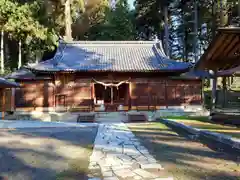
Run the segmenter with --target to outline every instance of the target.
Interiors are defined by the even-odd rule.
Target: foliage
[[[111,7],[109,0],[71,0],[72,35],[74,40],[147,40],[151,39],[156,35],[163,40],[164,32],[164,8],[168,7],[168,18],[170,41],[170,50],[171,58],[189,62],[194,56],[193,46],[196,41],[192,33],[194,30],[194,16],[193,9],[194,1],[180,0],[135,0],[135,9],[130,9],[128,0],[117,0],[115,7]],[[0,29],[3,29],[5,33],[5,52],[7,69],[12,69],[16,67],[16,60],[18,52],[18,43],[20,39],[23,44],[23,56],[25,63],[33,61],[37,53],[41,52],[45,58],[51,57],[48,52],[54,54],[58,38],[64,36],[65,32],[65,0],[0,0]],[[223,21],[228,20],[228,22],[234,24],[239,23],[237,0],[198,0],[198,27],[197,42],[199,54],[202,54],[215,34],[219,26],[227,25]]]
[[[135,34],[135,29],[133,19],[133,14],[130,10],[127,0],[119,0],[116,5],[114,9],[107,8],[104,17],[102,17],[101,22],[90,28],[88,34],[88,39],[93,40],[134,40]]]
[[[155,0],[136,0],[135,3],[136,13],[135,11],[136,21],[138,33],[141,39],[149,39],[154,35],[159,34],[159,33],[163,28],[163,16],[162,12],[161,1]]]

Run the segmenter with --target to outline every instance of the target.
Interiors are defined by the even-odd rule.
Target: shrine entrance
[[[127,83],[122,83],[122,84],[118,86],[114,85],[110,86],[112,85],[103,86],[105,85],[97,83],[95,85],[94,83],[94,88],[95,94],[94,92],[95,98],[95,105],[104,105],[108,111],[116,111],[118,106],[120,105],[124,106],[128,106],[129,104],[129,84]]]

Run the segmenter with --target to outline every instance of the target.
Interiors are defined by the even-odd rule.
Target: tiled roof
[[[6,88],[19,87],[19,85],[17,83],[9,81],[4,78],[0,77],[0,88]]]
[[[51,79],[48,77],[36,76],[33,72],[28,69],[24,68],[22,68],[12,73],[5,76],[6,79],[17,79],[15,80],[23,79],[27,80],[40,79]]]
[[[40,71],[101,71],[124,72],[166,71],[180,71],[188,69],[190,65],[189,63],[177,62],[168,58],[165,54],[162,47],[161,43],[156,44],[154,41],[80,41],[76,42],[67,43],[61,42],[58,48],[57,52],[53,58],[37,64],[32,64],[27,67],[33,70]]]
[[[10,79],[26,79],[24,78],[30,79],[34,79],[35,77],[35,76],[30,70],[23,68],[24,69],[20,69],[12,73],[5,76],[5,78]]]

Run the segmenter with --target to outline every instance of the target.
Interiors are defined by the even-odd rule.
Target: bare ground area
[[[152,155],[164,166],[165,170],[169,172],[173,176],[175,180],[240,180],[240,158],[236,155],[231,155],[220,152],[215,151],[204,145],[199,142],[194,141],[179,135],[164,125],[160,123],[142,123],[137,124],[129,124],[129,127],[133,132],[142,142]]]
[[[87,127],[49,128],[38,128],[11,130],[0,130],[0,179],[13,180],[66,180],[64,179],[71,180],[83,180],[87,178],[89,159],[92,151],[93,145],[97,130],[97,126]]]

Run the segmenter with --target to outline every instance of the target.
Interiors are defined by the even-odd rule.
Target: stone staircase
[[[98,112],[97,114],[96,112],[95,121],[96,122],[102,123],[100,122],[109,123],[117,123],[125,121],[127,117],[125,113],[119,112]]]

